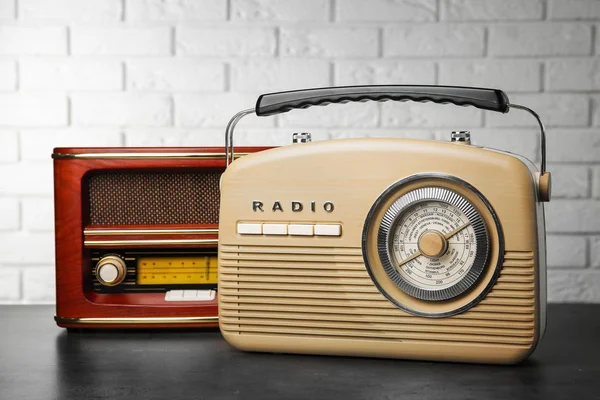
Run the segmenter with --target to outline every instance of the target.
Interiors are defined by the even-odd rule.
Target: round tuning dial
[[[126,265],[124,260],[118,256],[114,255],[107,255],[100,259],[96,266],[95,271],[98,282],[105,286],[115,286],[121,283],[124,279],[126,275]]]
[[[380,255],[390,278],[404,291],[411,296],[425,300],[446,300],[457,296],[468,290],[480,276],[487,262],[489,246],[488,232],[480,214],[466,198],[451,190],[440,187],[424,187],[412,191],[399,198],[386,212],[379,236]]]

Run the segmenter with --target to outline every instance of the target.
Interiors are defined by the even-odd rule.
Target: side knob
[[[96,265],[95,271],[98,282],[105,286],[115,286],[121,283],[124,279],[126,275],[126,265],[124,260],[118,256],[114,255],[109,255],[102,257]]]

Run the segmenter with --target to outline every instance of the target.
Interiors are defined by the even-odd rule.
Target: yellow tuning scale
[[[137,261],[137,284],[142,285],[188,284],[217,284],[217,277],[218,265],[216,256],[188,256],[184,257],[140,257]]]

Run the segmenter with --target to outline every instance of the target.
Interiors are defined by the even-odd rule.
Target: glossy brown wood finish
[[[166,157],[146,158],[124,157],[106,158],[100,157],[94,158],[93,154],[126,154],[163,153],[224,154],[224,148],[209,147],[205,148],[58,148],[54,150],[54,180],[56,267],[56,315],[58,319],[103,318],[146,318],[217,317],[217,300],[202,302],[165,302],[164,294],[150,293],[128,294],[98,294],[92,291],[91,264],[91,250],[84,247],[84,230],[90,231],[85,240],[218,239],[216,234],[201,234],[169,233],[157,235],[147,235],[127,234],[114,236],[94,235],[92,231],[111,229],[117,230],[136,229],[217,229],[218,225],[211,225],[99,226],[85,226],[85,211],[87,207],[83,187],[85,175],[91,171],[104,170],[145,170],[191,168],[225,169],[225,157],[205,158],[174,158]],[[96,324],[57,322],[60,327],[103,327],[110,328],[143,327],[139,324]],[[171,324],[153,323],[153,327],[217,326],[216,322],[196,322]],[[250,153],[267,149],[258,147],[248,148],[239,147],[237,153]],[[213,248],[217,250],[216,244],[183,246],[177,245],[164,247]],[[72,157],[76,154],[89,156]]]

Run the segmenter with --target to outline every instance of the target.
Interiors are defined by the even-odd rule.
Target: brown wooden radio
[[[56,148],[52,156],[54,160],[56,271],[56,321],[59,326],[71,328],[193,327],[218,325],[216,292],[217,286],[217,252],[219,205],[219,180],[226,163],[224,148]],[[258,147],[240,149],[236,156],[263,150]]]

